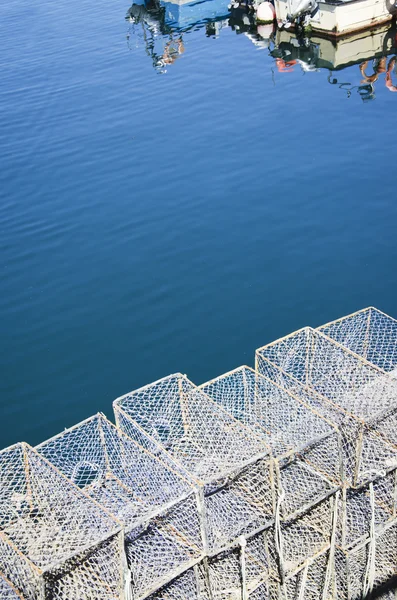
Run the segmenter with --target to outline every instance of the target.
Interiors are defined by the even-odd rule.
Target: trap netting
[[[272,594],[268,597],[281,599],[283,596],[276,590],[283,590],[288,582],[295,577],[296,573],[313,563],[316,557],[329,549],[332,535],[333,499],[329,498],[296,519],[282,523],[277,521],[271,526],[244,538],[240,538],[233,548],[206,559],[199,566],[201,576],[207,583],[210,597],[225,600],[239,600],[258,596],[260,594]]]
[[[376,590],[381,590],[383,586],[393,581],[397,574],[397,522],[393,521],[382,529],[374,530],[369,539],[349,549],[342,549],[336,545],[335,552],[335,567],[327,590],[328,594],[325,600],[358,600],[376,597]]]
[[[330,548],[330,510],[323,505],[310,511],[301,518],[287,524],[271,526],[248,536],[239,538],[232,547],[210,557],[206,557],[186,573],[152,596],[153,600],[168,599],[244,600],[250,598],[272,598],[279,600],[283,597],[279,591],[304,568],[311,565],[317,558]],[[279,536],[276,527],[282,530],[284,546],[282,552],[278,544]]]
[[[329,547],[322,550],[309,561],[307,561],[305,565],[288,577],[282,585],[278,582],[272,581],[268,594],[272,593],[274,598],[278,600],[322,600],[324,591],[328,584],[330,553]]]
[[[269,484],[273,486],[276,498],[283,492],[285,496],[282,511],[285,517],[289,517],[297,511],[303,511],[319,500],[325,497],[341,483],[342,457],[340,453],[340,437],[337,428],[321,416],[307,404],[270,380],[262,376],[247,366],[242,366],[204,384],[199,388],[264,439],[271,449],[275,472]]]
[[[365,482],[377,473],[394,468],[397,464],[396,442],[397,420],[397,381],[387,375],[379,369],[316,330],[307,327],[257,350],[256,355],[256,370],[303,399],[339,427],[342,437],[344,468],[346,481],[355,486]]]
[[[375,596],[374,600],[397,600],[397,583],[390,585],[391,589],[386,589],[386,591],[379,591]],[[385,587],[388,588],[387,584]]]
[[[144,598],[200,559],[203,554],[200,523],[195,489],[184,478],[131,439],[99,413],[38,446],[37,450],[57,467],[74,483],[118,518],[125,525],[125,545],[128,563],[131,570],[134,598]]]
[[[92,600],[96,599],[117,600],[125,598],[123,535],[120,523],[68,481],[60,472],[28,445],[18,444],[0,452],[0,487],[2,491],[0,498],[0,570],[25,600],[70,600],[75,597],[81,600]]]
[[[0,600],[24,600],[23,597],[11,583],[4,577],[0,573]]]
[[[148,600],[211,600],[201,578],[197,566],[188,570],[184,573],[180,575],[171,582],[163,587],[148,598]]]
[[[317,329],[339,343],[385,371],[397,375],[397,320],[396,320],[375,308],[369,307],[321,326]]]
[[[113,403],[117,423],[122,430],[153,452],[163,452],[180,463],[183,472],[188,471],[200,489],[201,505],[200,512],[204,517],[204,551],[209,554],[217,553],[238,537],[254,531],[273,517],[273,499],[269,484],[269,447],[249,429],[224,410],[195,386],[183,374],[172,375],[122,397]]]
[[[397,554],[397,523],[393,521],[383,528],[373,532],[373,536],[349,548],[343,548],[332,544],[321,550],[301,567],[285,577],[284,582],[271,578],[249,594],[250,600],[376,600],[394,600],[396,596]]]

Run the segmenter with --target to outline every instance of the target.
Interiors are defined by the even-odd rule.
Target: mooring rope
[[[327,600],[328,596],[328,592],[331,580],[335,573],[334,565],[335,561],[335,553],[336,537],[338,517],[338,510],[340,494],[340,489],[335,493],[334,504],[332,518],[332,528],[329,553],[328,562],[326,570],[322,600]]]
[[[275,514],[275,541],[276,549],[279,560],[280,574],[282,586],[284,583],[284,560],[283,539],[281,525],[281,519],[280,515],[281,509],[281,505],[285,498],[285,493],[284,489],[280,486],[280,492],[277,501],[276,509]]]
[[[375,565],[376,551],[375,519],[375,496],[373,482],[369,484],[371,511],[370,532],[370,538],[368,548],[368,555],[363,588],[363,595],[364,597],[371,593],[373,588],[376,564]]]

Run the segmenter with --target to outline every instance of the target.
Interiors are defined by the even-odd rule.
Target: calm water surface
[[[67,2],[10,0],[0,3],[0,103],[1,391],[0,447],[23,439],[34,444],[101,409],[111,417],[111,401],[118,395],[170,373],[182,370],[197,384],[245,362],[252,365],[255,348],[304,325],[315,325],[371,304],[397,317],[397,209],[394,171],[397,94],[391,93],[395,82],[394,31],[377,34],[346,50],[315,41],[309,46],[263,28],[258,32],[246,14],[229,15],[227,4],[212,0],[187,7],[168,4],[132,7],[122,0],[89,2],[73,0]],[[329,70],[343,64],[343,51],[350,65],[342,70]],[[379,79],[370,82],[374,67]]]

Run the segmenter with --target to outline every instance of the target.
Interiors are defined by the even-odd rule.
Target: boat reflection
[[[305,71],[321,70],[326,69],[328,73],[327,79],[329,84],[339,87],[349,97],[354,93],[359,94],[363,101],[373,100],[375,96],[375,84],[385,85],[389,91],[396,92],[397,88],[393,81],[397,63],[395,54],[397,50],[396,28],[394,24],[382,26],[376,29],[337,40],[331,40],[313,35],[309,38],[300,37],[284,30],[278,30],[275,36],[275,44],[271,52],[279,72],[291,72],[299,68]],[[349,67],[349,80],[347,81],[344,72]],[[350,67],[357,67],[353,71]]]
[[[264,49],[274,62],[274,72],[283,74],[301,70],[305,72],[325,70],[328,83],[339,88],[349,97],[354,93],[359,95],[364,102],[375,99],[375,86],[384,85],[391,92],[397,91],[397,37],[395,24],[390,24],[343,38],[331,40],[314,34],[309,37],[303,37],[290,30],[278,29],[276,23],[268,25],[257,25],[252,5],[232,0],[203,0],[195,1],[177,0],[173,2],[162,0],[137,0],[130,8],[126,17],[129,24],[128,45],[143,46],[157,72],[165,73],[169,67],[186,52],[186,34],[191,31],[202,30],[206,37],[217,37],[223,28],[229,28],[239,35],[244,34],[258,48]]]
[[[229,5],[229,0],[201,0],[195,1],[177,0],[173,2],[166,2],[162,0],[138,0],[129,9],[126,18],[130,25],[127,37],[129,46],[133,39],[136,46],[143,42],[147,55],[152,59],[153,66],[159,73],[165,73],[168,66],[175,62],[185,51],[184,34],[192,30],[204,28],[207,36],[217,36],[221,28],[228,24],[227,18],[230,14]]]

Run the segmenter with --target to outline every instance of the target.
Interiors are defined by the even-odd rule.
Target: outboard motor
[[[299,26],[306,27],[310,22],[310,21],[317,12],[319,7],[316,0],[300,0],[295,10],[290,14],[288,14],[286,19],[282,22],[281,27],[286,29],[290,28],[292,24]]]

